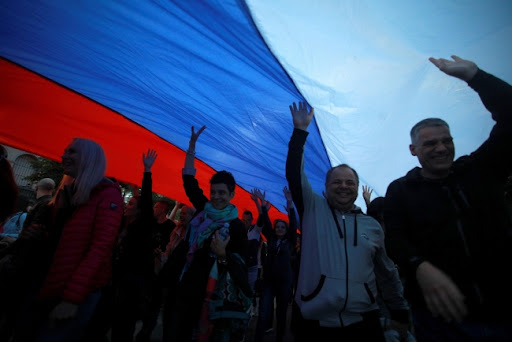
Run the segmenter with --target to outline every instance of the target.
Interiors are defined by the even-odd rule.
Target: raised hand
[[[260,191],[262,190],[256,189],[256,194],[258,197],[261,203],[262,208],[263,207],[267,207],[265,208],[270,209],[271,207],[270,203],[266,200],[265,201],[266,194],[265,190],[264,192]]]
[[[253,188],[250,193],[251,193],[251,198],[256,204],[259,210],[260,210],[261,207],[265,207],[269,210],[271,206],[269,202],[265,200],[266,192],[262,192],[262,191],[256,188]]]
[[[303,130],[307,130],[307,128],[311,122],[313,118],[314,112],[314,107],[308,113],[307,106],[307,102],[298,102],[298,108],[295,102],[289,106],[293,119],[293,123],[295,128]]]
[[[157,154],[155,150],[149,149],[148,149],[146,154],[143,153],[142,159],[144,167],[144,171],[147,172],[151,172],[152,165],[153,165],[157,157]]]
[[[287,202],[292,201],[292,195],[291,191],[286,187],[288,186],[284,186],[283,191],[283,193]]]
[[[262,202],[265,201],[266,192],[262,192],[261,190],[257,189],[255,189],[255,193],[256,195]]]
[[[256,191],[260,191],[258,189],[254,188],[250,191],[251,196],[250,197],[258,206],[259,204],[258,197],[256,193]]]
[[[372,189],[368,186],[363,185],[362,187],[363,191],[363,197],[367,207],[368,207],[371,201],[371,195],[373,191],[373,189]]]
[[[442,71],[448,75],[458,78],[462,80],[467,81],[471,80],[478,71],[478,67],[474,62],[467,60],[462,59],[455,55],[450,56],[454,60],[452,61],[447,59],[441,58],[438,59],[431,57],[429,59],[432,63]]]
[[[195,130],[194,126],[191,126],[191,135],[189,143],[189,152],[194,153],[195,151],[195,146],[196,142],[200,135],[206,128],[206,127],[204,124],[196,133]]]

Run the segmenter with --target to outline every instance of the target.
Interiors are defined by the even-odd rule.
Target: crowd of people
[[[292,332],[295,341],[324,340],[363,341],[512,341],[512,301],[505,268],[512,262],[512,222],[504,184],[512,173],[512,86],[478,68],[474,62],[453,56],[451,60],[430,58],[431,62],[445,74],[466,82],[478,95],[496,123],[486,141],[472,153],[455,159],[455,148],[448,123],[438,118],[427,118],[412,126],[410,152],[421,164],[389,184],[385,195],[371,200],[372,188],[361,186],[366,210],[355,205],[361,183],[356,169],[345,163],[326,170],[324,191],[316,193],[303,170],[308,129],[315,111],[304,102],[290,104],[293,127],[285,168],[287,183],[282,192],[288,219],[271,221],[268,211],[273,207],[265,198],[265,189],[250,190],[257,214],[256,223],[250,207],[241,211],[233,204],[236,182],[229,170],[217,171],[210,179],[208,197],[196,178],[195,157],[196,142],[207,127],[192,128],[181,177],[189,203],[152,202],[152,166],[157,160],[157,151],[150,148],[142,155],[142,186],[133,185],[133,196],[125,203],[118,180],[105,176],[107,159],[101,145],[86,138],[74,138],[62,153],[63,176],[59,185],[47,177],[36,184],[36,199],[25,212],[16,213],[18,192],[6,150],[0,145],[0,266],[0,335],[5,341],[150,342],[159,316],[162,320],[162,341],[237,342],[248,341],[250,322],[255,322],[251,339],[261,342],[275,320],[275,342],[284,342],[287,330]],[[287,316],[291,305],[291,325]]]

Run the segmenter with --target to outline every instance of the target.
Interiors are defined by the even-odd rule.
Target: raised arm
[[[250,191],[251,195],[251,198],[255,204],[257,208],[259,214],[261,214],[261,204],[259,199],[258,192],[261,190],[254,188]]]
[[[202,126],[196,134],[195,129],[192,125],[191,130],[191,136],[189,142],[189,147],[186,154],[185,162],[184,167],[182,171],[182,175],[184,187],[187,196],[194,207],[199,211],[203,210],[204,206],[208,202],[208,198],[204,194],[197,181],[195,177],[196,170],[194,166],[195,150],[196,142],[202,132],[205,130],[206,126]]]
[[[314,112],[314,107],[309,111],[307,110],[307,106],[306,102],[299,102],[297,107],[295,102],[289,106],[292,116],[293,120],[294,128],[300,129],[306,131],[313,118]]]
[[[506,82],[480,69],[474,62],[462,59],[456,56],[452,56],[453,61],[441,58],[437,59],[431,57],[429,60],[442,71],[448,75],[458,78],[467,82],[470,87],[477,92],[485,107],[492,115],[492,119],[496,121],[496,125],[494,126],[488,139],[475,151],[470,156],[481,165],[493,171],[494,174],[506,178],[512,170],[512,86]]]
[[[178,220],[176,218],[178,210],[179,209],[180,209],[184,206],[182,205],[184,204],[177,201],[176,200],[175,205],[168,217],[174,222],[177,224],[178,224]]]
[[[285,197],[286,201],[286,210],[288,214],[289,222],[289,228],[286,235],[289,240],[292,244],[293,246],[296,242],[297,228],[297,221],[296,217],[295,210],[292,198],[292,194],[290,190],[289,190],[286,185],[283,189],[283,193]]]
[[[307,104],[304,102],[299,102],[298,107],[295,102],[289,106],[293,121],[294,129],[288,146],[289,148],[286,163],[286,177],[288,182],[288,186],[292,194],[294,203],[301,218],[304,211],[304,197],[312,194],[312,190],[311,187],[307,181],[307,178],[303,175],[304,169],[303,161],[304,147],[308,133],[306,130],[313,118],[314,112],[313,107],[309,112],[307,109]],[[303,188],[302,180],[302,176],[304,176],[305,183]]]
[[[188,174],[195,175],[195,168],[194,164],[195,158],[195,152],[196,144],[197,140],[202,132],[207,128],[204,124],[198,131],[196,134],[194,126],[191,127],[191,136],[189,142],[189,146],[186,155],[184,167],[183,174]]]
[[[144,168],[144,172],[152,172],[152,167],[157,157],[157,154],[155,150],[149,149],[148,148],[147,153],[143,153],[142,158]]]
[[[430,61],[443,72],[449,75],[460,79],[464,81],[468,82],[474,77],[478,70],[477,66],[474,62],[467,60],[462,59],[455,55],[450,56],[454,61],[442,58],[437,59],[432,57],[429,58],[429,62]]]
[[[143,153],[142,157],[142,161],[144,169],[144,173],[142,182],[141,201],[141,215],[146,218],[153,217],[152,189],[152,167],[157,157],[156,151],[148,148],[147,153]]]
[[[263,223],[261,222],[264,222],[262,215],[262,211],[261,202],[259,198],[260,189],[253,188],[250,192],[251,194],[251,198],[255,204],[257,208],[258,212],[258,216],[255,226],[254,224],[254,229],[261,234],[263,229]]]
[[[363,185],[362,187],[363,191],[363,196],[367,209],[371,202],[371,195],[373,191],[373,189],[372,189],[368,186]]]
[[[265,192],[263,192],[258,189],[253,189],[253,192],[259,202],[258,206],[260,211],[255,228],[257,229],[268,239],[273,230],[272,229],[272,224],[268,215],[268,211],[270,208],[269,202],[265,200]]]

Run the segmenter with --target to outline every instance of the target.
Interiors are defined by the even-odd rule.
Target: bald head
[[[49,195],[52,196],[56,185],[54,181],[50,178],[43,178],[37,183],[36,188],[36,199],[37,199],[43,196]]]

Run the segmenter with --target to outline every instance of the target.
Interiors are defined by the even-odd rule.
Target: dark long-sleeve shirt
[[[416,281],[415,272],[419,263],[426,260],[447,274],[463,292],[470,307],[484,315],[493,312],[500,312],[499,307],[511,308],[512,296],[504,267],[512,262],[511,227],[506,218],[504,206],[504,184],[512,169],[512,86],[480,69],[468,85],[476,91],[496,122],[487,140],[475,152],[455,160],[446,179],[434,180],[423,178],[419,167],[412,169],[407,175],[392,182],[388,187],[385,204],[386,245],[390,255],[407,277],[406,293],[409,301],[417,305],[425,305],[421,292]]]

